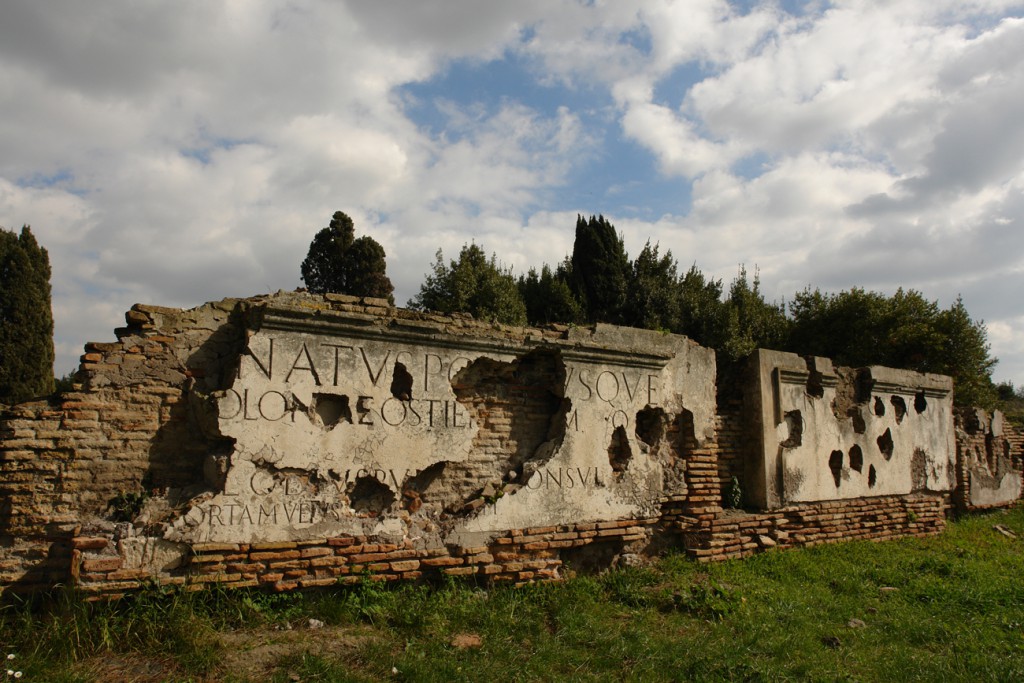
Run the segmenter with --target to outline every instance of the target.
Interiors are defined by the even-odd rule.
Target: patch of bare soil
[[[109,654],[84,660],[74,667],[74,673],[83,679],[100,683],[160,683],[170,680],[188,680],[172,660],[148,657],[140,653],[133,654]]]
[[[313,629],[301,628],[290,630],[278,630],[266,629],[221,633],[221,643],[224,649],[224,658],[221,665],[222,670],[243,680],[264,681],[274,672],[278,661],[287,656],[306,653],[316,655],[337,655],[356,650],[372,637],[370,628],[348,626],[342,627],[327,626]]]
[[[221,657],[214,669],[197,676],[189,676],[173,659],[150,657],[142,653],[126,654],[109,654],[85,660],[75,667],[75,673],[87,680],[103,683],[163,683],[167,681],[195,680],[204,683],[216,683],[229,679],[233,681],[266,681],[272,676],[281,660],[288,656],[306,654],[336,656],[356,650],[372,637],[372,630],[364,627],[344,627],[326,626],[321,628],[300,628],[281,630],[274,627],[218,633]]]

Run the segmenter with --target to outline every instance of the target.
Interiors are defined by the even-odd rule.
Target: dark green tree
[[[624,248],[623,239],[616,231],[613,225],[602,216],[591,216],[588,221],[578,215],[572,257],[573,289],[584,308],[587,322],[621,323],[627,292],[627,284],[630,273],[630,262]]]
[[[746,357],[757,348],[785,349],[788,344],[790,323],[785,313],[785,305],[766,301],[760,290],[759,276],[756,270],[752,281],[748,281],[746,267],[741,267],[740,272],[731,284],[728,298],[726,299],[721,331],[716,335],[720,340],[715,347],[724,362],[737,362]]]
[[[633,263],[627,286],[627,298],[629,305],[623,309],[621,318],[623,323],[636,327],[661,330],[677,330],[680,325],[680,289],[678,280],[677,265],[670,250],[663,255],[659,255],[659,244],[652,247],[649,241]]]
[[[941,358],[944,344],[944,335],[938,326],[939,308],[937,302],[929,301],[920,293],[914,290],[903,291],[901,287],[889,300],[882,332],[886,350],[884,363],[894,367],[912,369],[922,372],[942,372],[947,365]]]
[[[1001,382],[994,387],[997,395],[996,405],[1012,423],[1019,428],[1024,427],[1024,388],[1016,388],[1012,382]]]
[[[393,286],[386,273],[386,256],[383,247],[369,236],[355,237],[353,220],[344,213],[339,211],[334,213],[329,226],[319,231],[311,242],[307,255],[301,265],[302,280],[310,292],[321,294],[330,292],[366,297],[384,298],[393,303]]]
[[[583,310],[570,287],[566,264],[562,263],[556,271],[552,271],[548,265],[544,264],[539,275],[535,268],[530,268],[527,274],[518,279],[518,288],[526,306],[528,321],[532,324],[561,323],[577,323],[583,321]]]
[[[991,355],[983,322],[972,320],[959,298],[949,309],[941,310],[936,302],[928,300],[917,291],[900,289],[891,296],[855,288],[834,294],[826,294],[808,289],[797,294],[790,306],[792,319],[791,350],[800,354],[827,356],[840,365],[862,366],[875,364],[950,375],[954,379],[956,403],[991,407],[997,398],[990,374],[996,361]]]
[[[50,278],[51,272],[47,251],[38,244],[28,226],[24,226],[20,234],[0,229],[0,403],[15,403],[50,394],[54,389],[53,363],[54,357]]]
[[[687,336],[702,345],[717,348],[724,338],[727,313],[725,305],[722,301],[723,285],[721,280],[707,278],[694,264],[679,281],[678,290],[679,320],[673,331]]]
[[[488,259],[482,247],[475,244],[463,245],[458,259],[445,264],[442,251],[438,250],[431,274],[427,275],[419,293],[407,303],[409,307],[418,310],[430,310],[445,313],[468,312],[478,319],[522,326],[527,320],[526,307],[511,271],[502,267],[493,255]]]
[[[808,288],[796,294],[789,306],[792,323],[790,345],[792,350],[801,354],[828,357],[838,364],[856,367],[889,363],[887,326],[891,322],[889,299],[882,294],[855,288],[836,294],[828,294]]]
[[[938,314],[936,324],[941,340],[938,355],[940,362],[935,364],[935,371],[950,375],[954,378],[955,401],[962,405],[990,407],[997,402],[997,391],[992,379],[992,371],[997,360],[990,355],[990,346],[987,340],[987,332],[982,320],[972,320],[959,296],[952,306]]]
[[[342,260],[342,264],[346,279],[347,293],[354,295],[384,298],[393,303],[393,286],[386,273],[386,256],[383,247],[370,236],[362,236],[354,240]]]

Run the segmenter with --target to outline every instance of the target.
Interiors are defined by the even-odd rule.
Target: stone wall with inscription
[[[180,543],[289,541],[345,535],[366,535],[389,539],[418,538],[423,545],[479,545],[497,533],[520,528],[657,516],[659,497],[682,484],[682,463],[665,437],[667,425],[687,409],[695,415],[701,436],[713,436],[714,354],[684,338],[604,326],[551,333],[518,331],[509,337],[480,326],[453,334],[444,323],[399,314],[370,318],[324,307],[310,312],[307,298],[280,297],[250,310],[246,318],[247,339],[231,384],[204,397],[210,437],[232,441],[231,453],[219,454],[208,467],[210,489],[188,501],[188,511],[170,522],[164,539]]]
[[[5,409],[0,416],[0,590],[31,591],[66,582],[108,596],[150,583],[261,586],[279,590],[355,581],[368,573],[387,580],[413,580],[448,575],[511,583],[559,578],[564,567],[604,567],[676,546],[700,561],[740,557],[774,547],[940,532],[952,505],[968,509],[1011,503],[1020,495],[1024,439],[995,415],[960,415],[954,432],[950,379],[881,368],[837,369],[829,361],[761,350],[753,356],[744,399],[718,403],[714,353],[681,336],[611,326],[518,328],[394,308],[382,300],[283,292],[183,310],[136,305],[113,342],[87,344],[75,391]],[[747,509],[727,509],[738,495]]]
[[[600,325],[592,328],[512,328],[481,323],[464,316],[438,316],[395,309],[378,300],[281,292],[272,296],[220,302],[186,312],[138,305],[129,312],[117,342],[87,345],[78,390],[53,400],[15,407],[4,416],[1,473],[9,499],[0,530],[0,582],[29,588],[69,579],[106,589],[147,576],[168,582],[203,574],[202,550],[228,546],[240,555],[292,551],[299,543],[324,548],[348,538],[345,548],[392,548],[408,571],[409,556],[447,560],[536,528],[578,537],[547,540],[571,544],[558,554],[526,543],[524,561],[552,563],[606,537],[617,548],[649,538],[665,498],[687,498],[687,454],[714,441],[715,353],[679,336]],[[236,580],[288,582],[269,561],[256,573],[252,561]],[[514,560],[508,577],[528,579],[523,573]]]

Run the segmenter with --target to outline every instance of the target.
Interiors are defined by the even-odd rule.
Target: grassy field
[[[1024,681],[1024,511],[1017,509],[955,521],[941,537],[884,543],[859,542],[766,554],[742,561],[703,565],[669,556],[653,567],[579,577],[558,584],[484,590],[465,584],[386,587],[367,581],[355,588],[279,595],[250,592],[161,593],[155,590],[112,604],[88,604],[69,593],[28,604],[10,604],[2,612],[2,645],[16,656],[7,666],[23,672],[22,681],[368,681],[372,680],[481,681],[643,680]],[[1018,536],[1011,539],[992,528],[1001,524]]]

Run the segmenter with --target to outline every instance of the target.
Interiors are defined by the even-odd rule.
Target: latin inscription
[[[415,362],[421,358],[420,369],[413,375],[422,381],[420,391],[428,393],[445,383],[449,384],[459,371],[471,363],[469,358],[459,356],[449,361],[434,353],[415,354],[404,350],[383,349],[383,354],[369,350],[365,347],[323,342],[311,345],[303,342],[298,349],[282,360],[280,350],[275,350],[275,339],[269,338],[265,349],[259,353],[248,347],[245,352],[255,370],[271,381],[283,380],[285,384],[307,377],[318,387],[326,385],[341,386],[351,371],[364,373],[371,386],[378,387],[387,374],[387,370],[400,362],[407,367],[415,367]],[[240,380],[243,375],[243,368],[240,364],[237,375]]]
[[[250,479],[251,492],[261,496],[267,496],[278,490],[284,494],[284,499],[271,499],[263,502],[208,504],[192,508],[195,512],[185,518],[191,527],[205,526],[212,527],[219,526],[310,525],[323,522],[340,522],[352,513],[344,503],[309,499],[302,496],[308,492],[300,477],[288,477],[279,481],[266,471],[258,471]],[[531,490],[546,490],[605,487],[598,467],[559,467],[537,469],[524,487]],[[406,479],[417,474],[419,470],[409,470],[361,468],[346,470],[341,480],[346,484],[368,476],[386,485],[393,485],[397,491]]]
[[[416,397],[379,396],[358,394],[350,398],[351,414],[340,418],[353,425],[447,429],[465,429],[473,426],[465,407],[451,398],[425,398],[424,393],[449,390],[454,376],[473,361],[463,356],[448,359],[436,353],[415,354],[411,351],[390,349],[376,350],[356,345],[302,342],[299,347],[283,353],[274,338],[268,338],[261,350],[246,349],[250,369],[270,381],[282,381],[286,384],[306,378],[318,387],[328,385],[336,387],[358,384],[387,390],[389,373],[399,363],[411,370],[414,378],[419,379],[413,393]],[[567,367],[564,393],[575,402],[600,402],[614,408],[605,419],[611,422],[613,428],[629,426],[629,414],[617,406],[643,401],[648,405],[657,405],[659,398],[659,375],[625,370],[595,372],[593,368]],[[296,413],[307,410],[287,388],[258,391],[245,388],[227,390],[219,400],[220,418],[228,420],[296,421]],[[568,418],[568,428],[579,432],[579,416],[575,408]],[[244,371],[240,365],[237,376],[242,377]]]
[[[599,478],[599,471],[597,467],[581,468],[542,468],[537,470],[526,483],[526,488],[533,490],[557,488],[562,489],[596,487],[600,487],[604,485]]]
[[[372,387],[378,387],[398,362],[414,370],[413,375],[418,381],[417,391],[424,394],[449,386],[456,375],[473,361],[461,355],[449,360],[436,353],[414,354],[410,351],[389,349],[376,352],[365,347],[324,342],[311,345],[304,342],[282,361],[280,351],[275,352],[275,339],[269,338],[265,349],[259,354],[251,348],[245,350],[252,366],[268,380],[282,379],[286,384],[304,377],[311,379],[316,386],[341,386],[353,371],[362,374]],[[611,404],[617,401],[635,402],[641,400],[650,405],[657,405],[659,375],[650,373],[606,370],[596,373],[590,368],[567,367],[564,391],[576,401],[599,401]],[[242,377],[243,372],[241,364],[237,376]]]
[[[191,526],[239,526],[246,525],[255,526],[288,524],[295,525],[313,524],[323,522],[340,522],[348,511],[343,503],[312,500],[298,500],[290,502],[273,502],[246,504],[232,503],[201,505],[192,509],[198,512],[198,516],[191,514],[184,519]]]
[[[355,401],[355,413],[351,418],[343,417],[344,422],[366,426],[373,426],[381,422],[393,427],[404,425],[413,427],[424,426],[431,428],[466,428],[471,426],[469,414],[459,401],[444,399],[399,399],[389,396],[378,407],[376,396],[356,396]],[[295,412],[304,412],[305,408],[290,392],[268,390],[263,392],[229,389],[217,400],[221,419],[231,420],[236,419],[251,421],[262,420],[274,422],[287,418],[292,422],[296,420]]]
[[[658,374],[616,372],[606,370],[594,375],[591,369],[568,367],[566,373],[565,393],[581,401],[597,400],[610,404],[619,399],[624,399],[631,403],[639,399],[645,399],[648,405],[657,405],[658,395]]]

